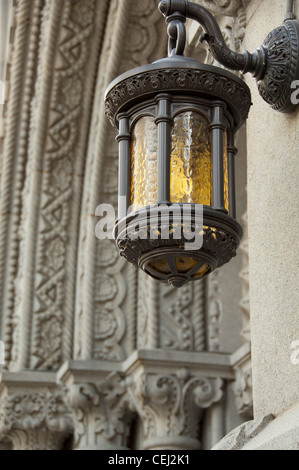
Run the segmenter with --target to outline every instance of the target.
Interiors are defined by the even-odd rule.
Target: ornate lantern
[[[114,235],[121,255],[153,277],[178,287],[189,281],[197,280],[226,263],[235,255],[243,232],[236,219],[234,160],[237,150],[234,145],[234,135],[246,120],[251,104],[250,88],[236,75],[220,68],[203,64],[196,60],[183,56],[186,38],[185,23],[187,17],[197,20],[207,32],[202,38],[208,42],[212,52],[219,62],[234,70],[250,71],[257,78],[262,95],[275,108],[283,111],[290,110],[290,96],[283,87],[278,89],[273,99],[273,79],[269,90],[267,83],[274,70],[270,59],[273,42],[270,34],[263,46],[253,53],[236,54],[226,46],[219,28],[214,18],[205,8],[184,0],[162,0],[159,7],[168,22],[169,56],[152,64],[137,68],[122,75],[112,82],[106,92],[106,112],[112,123],[118,129],[119,155],[119,196],[118,219],[115,226]],[[289,20],[285,25],[288,47],[295,48],[291,43],[291,30],[299,31],[297,22]],[[290,80],[289,69],[285,73],[285,79]],[[296,78],[298,71],[293,71],[292,79]]]

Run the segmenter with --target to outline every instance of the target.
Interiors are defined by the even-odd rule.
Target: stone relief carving
[[[244,233],[243,238],[240,245],[240,249],[242,253],[242,269],[239,275],[242,281],[242,296],[240,304],[242,310],[243,316],[243,328],[241,334],[242,338],[246,341],[250,341],[250,305],[249,278],[249,264],[248,241],[248,215],[246,210],[242,218],[242,224]]]
[[[193,350],[200,351],[205,349],[204,290],[204,282],[200,281],[195,285],[191,283],[183,287],[179,292],[174,288],[166,286],[161,286],[161,295],[162,299],[161,306],[161,348],[166,349],[187,350],[191,351]]]
[[[103,202],[117,206],[117,185],[118,163],[115,139],[116,134],[110,130],[108,119],[104,116],[103,101],[103,92],[110,81],[117,75],[127,69],[140,65],[158,57],[159,50],[166,47],[166,40],[159,42],[161,19],[155,0],[147,0],[140,5],[136,2],[132,3],[132,9],[128,8],[128,2],[111,2],[107,28],[116,29],[116,33],[107,35],[101,54],[99,78],[95,97],[95,112],[91,125],[90,144],[88,149],[86,183],[83,206],[88,214],[94,213],[97,205]],[[137,292],[137,274],[117,255],[115,249],[110,246],[111,257],[115,262],[109,261],[106,265],[103,260],[104,247],[107,243],[95,239],[93,220],[82,228],[80,239],[82,257],[80,263],[80,288],[84,294],[84,303],[79,298],[79,306],[77,314],[77,325],[83,325],[76,330],[83,332],[83,337],[76,339],[76,356],[118,360],[122,360],[128,352],[135,349]],[[97,323],[103,322],[103,315],[114,327],[107,330],[108,336],[95,339],[89,336],[93,330],[93,314],[94,310]],[[124,337],[125,329],[130,337]],[[105,251],[104,260],[109,255]],[[94,178],[95,173],[99,178]]]
[[[73,305],[76,264],[76,232],[77,216],[80,205],[80,189],[83,163],[81,151],[84,147],[88,122],[85,118],[90,97],[91,88],[89,83],[83,84],[85,71],[96,52],[97,39],[93,41],[94,47],[91,56],[86,53],[99,18],[95,13],[96,2],[90,2],[91,15],[78,18],[78,12],[86,9],[86,5],[76,0],[69,0],[65,2],[36,2],[36,21],[32,23],[32,34],[39,34],[39,43],[35,42],[29,53],[37,61],[36,77],[31,72],[31,79],[36,78],[33,98],[27,93],[31,107],[30,133],[27,138],[29,159],[24,190],[20,230],[22,234],[16,288],[16,313],[10,325],[13,329],[13,345],[10,368],[29,367],[47,369],[57,369],[64,357],[69,357],[72,351]],[[31,34],[27,24],[27,33]],[[84,121],[83,127],[80,118]]]
[[[216,269],[209,277],[207,281],[208,296],[207,315],[208,315],[207,340],[208,350],[213,351],[220,351],[221,346],[219,337],[220,333],[221,321],[223,312],[223,308],[220,295],[219,294],[219,273]]]
[[[80,133],[80,118],[82,118],[84,93],[83,72],[89,63],[87,51],[94,31],[95,1],[90,2],[88,13],[86,9],[86,4],[78,0],[73,0],[65,3],[62,17],[61,36],[58,41],[54,78],[52,99],[50,107],[51,112],[46,145],[44,168],[50,172],[52,178],[45,178],[42,190],[41,205],[41,216],[42,220],[39,244],[40,248],[37,265],[37,270],[40,280],[36,288],[36,296],[38,307],[35,312],[33,325],[35,331],[33,349],[34,360],[33,367],[56,369],[65,355],[70,356],[72,348],[72,318],[73,304],[66,292],[65,275],[68,264],[67,256],[74,247],[67,250],[67,244],[69,240],[70,206],[75,184],[73,175],[82,171],[76,160],[76,147],[79,143]],[[51,340],[45,351],[46,339],[50,336]],[[52,338],[48,331],[55,330]],[[78,209],[73,206],[73,216]],[[46,261],[51,257],[50,266]],[[76,262],[74,256],[71,262]]]
[[[191,284],[184,286],[180,291],[170,286],[164,285],[150,278],[142,272],[139,272],[138,322],[138,348],[143,349],[160,348],[164,350],[201,351],[205,349],[206,341],[205,343],[204,287],[204,283],[200,282],[195,285]]]
[[[122,18],[123,33],[113,47],[111,35],[107,35],[101,57],[94,103],[94,115],[91,120],[82,212],[82,229],[78,236],[80,190],[83,183],[83,165],[86,137],[81,128],[85,117],[88,121],[91,105],[84,107],[86,84],[92,88],[86,74],[92,75],[88,63],[90,48],[95,41],[97,1],[91,1],[91,9],[83,0],[68,0],[52,11],[52,1],[35,2],[30,50],[27,91],[24,95],[24,114],[31,107],[32,117],[27,134],[21,131],[20,154],[25,157],[19,165],[17,180],[18,217],[14,220],[13,242],[17,245],[11,263],[11,286],[16,282],[16,290],[12,289],[7,303],[10,314],[6,324],[6,333],[9,357],[11,353],[11,368],[28,365],[36,369],[57,369],[63,359],[72,355],[73,312],[75,303],[75,277],[78,276],[78,288],[75,343],[76,357],[121,361],[136,348],[156,348],[201,351],[207,349],[204,310],[205,283],[175,291],[153,282],[119,259],[117,250],[112,241],[97,242],[94,235],[94,210],[100,202],[117,203],[117,150],[113,134],[108,132],[100,117],[103,113],[102,94],[108,81],[122,71],[151,61],[166,54],[166,41],[159,34],[164,26],[154,0],[132,3],[130,22]],[[161,436],[192,436],[197,439],[202,411],[222,398],[222,379],[200,377],[183,370],[175,373],[146,373],[129,383],[130,397],[123,374],[111,374],[104,382],[75,384],[66,391],[76,430],[76,448],[97,445],[105,441],[108,445],[125,446],[132,416],[132,404],[144,421],[147,439],[155,439]],[[59,448],[63,438],[72,430],[72,420],[60,394],[48,392],[13,394],[0,408],[1,433],[12,432],[15,448]],[[28,280],[25,261],[28,239],[25,233],[32,219],[32,186],[40,190],[41,200],[35,216],[39,226],[36,266],[31,266]],[[213,351],[219,350],[217,331],[222,308],[214,291],[212,312],[208,320],[212,325],[209,341]],[[56,62],[49,110],[41,106],[45,70],[50,74],[50,61]],[[204,1],[209,5],[231,14],[240,2],[220,1],[216,2]],[[111,24],[120,29],[121,13],[118,9],[123,2],[111,2]],[[24,183],[27,144],[29,154],[34,154],[36,159],[29,158],[34,174],[27,167],[27,179]],[[28,311],[34,306],[33,318],[22,319],[24,304]],[[80,240],[78,275],[76,271],[77,235]],[[37,153],[43,154],[43,136],[46,143],[43,162],[37,158]],[[30,299],[32,287],[29,280],[34,284],[34,303]],[[115,51],[126,37],[126,47]],[[92,215],[92,223],[86,223],[85,214]],[[72,239],[68,225],[76,229]],[[62,30],[55,37],[60,19]],[[90,442],[86,436],[89,431],[94,437]],[[237,30],[227,28],[234,37]],[[33,96],[34,73],[37,77]],[[40,117],[45,129],[39,129]],[[47,47],[50,31],[52,39]],[[39,46],[40,53],[33,55]],[[49,55],[41,56],[46,49]],[[20,218],[23,222],[17,231]],[[14,302],[17,308],[13,317]],[[98,44],[102,35],[98,32]],[[33,344],[29,344],[33,332]],[[23,344],[26,340],[25,356]],[[49,117],[48,128],[45,123]]]
[[[164,290],[164,301],[162,304],[162,316],[163,322],[161,326],[161,347],[164,349],[175,349],[192,350],[194,346],[193,339],[193,327],[191,318],[192,294],[192,285],[185,285],[180,293],[182,295],[176,296],[175,288],[165,287]],[[165,300],[169,297],[170,302]],[[179,297],[174,301],[174,297]]]
[[[19,245],[23,235],[20,225],[26,163],[27,159],[27,143],[29,130],[30,102],[32,96],[37,58],[35,52],[39,38],[39,32],[41,2],[23,2],[14,5],[10,39],[10,52],[8,62],[8,78],[9,82],[7,102],[4,107],[5,123],[4,121],[5,132],[3,143],[3,152],[1,170],[1,197],[0,202],[1,206],[0,215],[1,222],[0,241],[0,267],[1,271],[0,280],[0,285],[2,304],[2,310],[5,314],[5,323],[3,327],[2,337],[5,343],[6,351],[6,364],[11,359],[12,333],[17,324],[17,319],[13,318],[19,294],[15,284],[18,269]],[[34,29],[30,34],[27,27],[27,21],[30,16]],[[14,205],[13,216],[10,215],[12,200]],[[16,343],[19,343],[20,339],[16,331]],[[5,279],[7,283],[6,291],[3,291]],[[23,70],[26,56],[26,71]],[[23,96],[22,106],[20,108],[20,100]],[[27,57],[25,50],[28,44]],[[16,134],[17,128],[19,132],[17,139]],[[10,227],[10,236],[7,235]],[[12,179],[16,182],[13,186]]]
[[[243,316],[243,327],[241,332],[241,336],[244,341],[250,343],[251,339],[250,328],[250,301],[249,278],[249,261],[248,238],[248,215],[246,210],[242,218],[244,234],[243,239],[240,245],[240,249],[242,253],[242,268],[239,274],[242,281],[242,295],[240,303]],[[237,408],[239,413],[251,419],[253,414],[252,376],[251,360],[249,359],[235,369],[236,377],[234,388]]]
[[[159,440],[163,441],[166,438],[174,438],[184,437],[197,440],[202,410],[209,407],[212,403],[217,402],[222,398],[222,383],[221,379],[210,379],[192,374],[186,369],[182,369],[172,373],[163,373],[143,371],[136,378],[129,380],[129,392],[138,414],[142,417],[143,426],[144,428],[145,446],[151,446],[145,442],[150,441],[152,446],[158,445]]]
[[[253,415],[253,408],[252,385],[252,378],[251,363],[250,360],[248,365],[241,367],[237,367],[235,371],[236,376],[234,386],[234,391],[236,399],[236,404],[238,412],[243,415],[252,419]]]
[[[124,260],[120,260],[114,240],[98,240],[96,269],[94,291],[94,304],[95,316],[94,325],[96,328],[93,340],[93,356],[95,359],[114,360],[120,360],[124,359],[126,352],[122,344],[127,324],[127,317],[123,309],[123,302],[128,292],[124,274],[125,265]],[[107,162],[105,165],[103,179],[103,187],[101,196],[101,200],[117,208],[118,176],[117,166],[118,164],[117,157],[116,142],[111,142],[107,155]],[[109,138],[115,137],[110,134]],[[97,329],[100,325],[101,330]]]
[[[130,408],[130,401],[127,394],[125,377],[120,373],[113,372],[100,382],[94,383],[73,384],[66,389],[67,401],[73,413],[75,429],[75,439],[74,448],[77,449],[96,447],[100,448],[101,442],[106,441],[107,446],[112,445],[119,446],[124,449],[127,444],[131,421],[133,414]]]
[[[137,302],[137,349],[146,349],[150,348],[149,328],[148,326],[150,313],[149,300],[148,291],[149,293],[149,288],[148,288],[150,280],[148,276],[140,270],[138,270],[138,283],[139,293]],[[155,315],[158,313],[156,308],[154,314]],[[155,342],[159,339],[155,338]]]
[[[9,437],[13,441],[14,450],[59,450],[64,440],[72,431],[72,418],[60,392],[48,389],[43,391],[29,391],[10,393],[1,399],[0,418],[0,435]]]

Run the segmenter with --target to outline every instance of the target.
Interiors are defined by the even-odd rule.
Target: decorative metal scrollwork
[[[264,41],[263,46],[267,51],[267,69],[265,74],[263,80],[258,83],[258,88],[261,95],[266,102],[275,110],[283,112],[288,111],[290,104],[290,95],[292,90],[291,85],[298,77],[298,22],[293,20],[288,20],[280,27],[271,32]]]

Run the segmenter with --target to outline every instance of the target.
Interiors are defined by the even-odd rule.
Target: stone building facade
[[[0,385],[0,449],[184,449],[298,449],[299,380],[298,273],[298,158],[298,111],[289,116],[276,113],[259,97],[254,80],[245,78],[252,91],[253,106],[247,124],[240,130],[237,141],[239,152],[236,163],[237,197],[237,217],[245,231],[237,258],[203,280],[178,289],[160,284],[120,258],[113,240],[97,240],[95,209],[101,202],[117,205],[118,160],[115,134],[104,112],[104,91],[111,80],[126,70],[151,62],[167,55],[166,25],[157,8],[158,0],[12,0],[7,13],[8,35],[5,74],[6,94],[1,132],[0,255],[0,340],[4,343],[5,356]],[[270,31],[283,22],[286,2],[279,0],[198,0],[215,15],[229,46],[236,51],[255,50]],[[197,47],[201,28],[187,21],[188,44],[186,54],[212,64],[213,60],[207,49]]]

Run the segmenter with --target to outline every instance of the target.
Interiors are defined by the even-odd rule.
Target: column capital
[[[209,408],[212,404],[220,401],[223,394],[222,388],[223,380],[219,377],[209,377],[186,368],[170,368],[166,365],[161,364],[159,368],[155,371],[143,365],[136,368],[128,379],[128,389],[136,410],[143,423],[144,437],[143,448],[152,450],[165,449],[200,449],[200,444],[198,437],[198,433],[203,410]]]
[[[74,449],[80,450],[127,449],[127,442],[130,430],[131,421],[133,414],[129,396],[127,392],[125,376],[118,366],[122,364],[114,363],[106,363],[99,361],[71,361],[58,372],[59,379],[63,384],[67,403],[72,411],[75,432]]]
[[[7,438],[12,442],[13,450],[61,450],[64,441],[72,432],[72,419],[64,398],[61,388],[53,380],[53,374],[41,373],[30,373],[26,372],[16,373],[11,373],[7,372],[2,374],[2,380],[0,386],[0,435]]]

